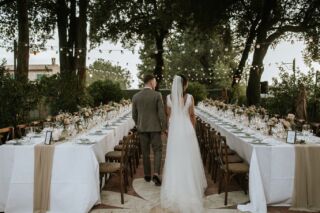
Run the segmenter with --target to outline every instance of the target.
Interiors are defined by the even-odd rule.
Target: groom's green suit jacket
[[[158,132],[165,131],[167,127],[166,121],[166,117],[164,109],[164,106],[161,93],[160,93],[148,88],[144,88],[139,92],[134,95],[132,101],[132,116],[135,123],[139,132]]]

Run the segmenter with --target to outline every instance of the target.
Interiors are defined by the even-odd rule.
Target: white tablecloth
[[[81,136],[97,141],[94,145],[82,145],[71,142],[60,144],[55,147],[52,175],[50,201],[50,213],[83,213],[87,212],[96,204],[100,202],[99,175],[99,162],[105,162],[104,156],[108,151],[112,151],[114,146],[118,144],[119,140],[128,133],[128,132],[134,125],[133,120],[129,117],[112,130],[104,130],[104,135],[95,135],[89,134],[99,129],[95,128],[86,134]],[[35,144],[43,142],[44,138],[33,138],[34,145],[4,145],[0,146],[0,212],[13,213],[25,213],[33,211],[33,192],[34,170],[34,148]]]
[[[294,145],[288,144],[272,137],[267,137],[265,141],[271,145],[257,145],[249,143],[250,139],[241,137],[233,132],[231,127],[218,122],[212,118],[216,117],[205,107],[198,107],[196,111],[198,116],[209,124],[227,138],[227,142],[231,149],[235,150],[245,161],[250,164],[249,181],[249,188],[250,204],[237,206],[240,210],[245,211],[267,213],[267,204],[276,205],[290,205],[294,184],[295,156]]]

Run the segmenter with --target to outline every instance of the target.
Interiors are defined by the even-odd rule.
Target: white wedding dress
[[[161,208],[166,209],[170,211],[184,213],[196,213],[204,211],[203,204],[204,191],[207,187],[207,183],[203,166],[196,134],[190,119],[189,110],[193,103],[191,95],[187,94],[186,102],[184,104],[182,84],[181,76],[175,76],[172,88],[172,93],[167,98],[167,104],[171,109],[171,113],[169,123],[169,130],[165,162],[163,174],[163,180],[161,190]]]

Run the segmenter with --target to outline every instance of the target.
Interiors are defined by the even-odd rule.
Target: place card
[[[50,145],[52,141],[52,131],[46,131],[45,141],[44,144],[46,145]]]
[[[296,142],[296,132],[291,130],[289,130],[288,132],[287,130],[287,135],[286,142],[290,144],[295,144]]]

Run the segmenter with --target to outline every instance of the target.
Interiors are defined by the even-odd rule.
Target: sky
[[[293,45],[291,42],[281,42],[273,49],[270,48],[264,60],[265,68],[261,81],[268,81],[270,85],[273,77],[277,77],[279,72],[278,67],[280,63],[291,63],[295,57],[297,67],[304,72],[310,69],[304,62],[302,52],[305,47],[303,41],[295,41]],[[122,66],[130,71],[134,82],[131,86],[133,88],[138,88],[139,81],[138,83],[137,72],[138,74],[137,65],[141,62],[139,58],[138,50],[141,45],[140,43],[135,47],[135,51],[133,54],[130,50],[126,50],[119,44],[114,44],[110,42],[105,42],[101,45],[87,53],[87,65],[91,64],[96,60],[100,58],[111,61],[113,64]],[[46,46],[49,47],[47,51],[42,51],[36,55],[30,54],[30,64],[50,64],[52,56],[56,58],[57,63],[59,63],[59,56],[56,51],[58,50],[58,40],[56,35],[55,38],[49,41]],[[4,48],[0,48],[0,59],[5,58],[8,65],[13,64],[13,52],[7,52]],[[320,63],[313,63],[313,67],[318,70],[320,70]],[[249,62],[251,61],[252,53],[249,57]],[[293,65],[286,65],[290,68]],[[51,50],[50,46],[53,46],[53,50]],[[108,51],[112,49],[112,53]],[[120,50],[124,50],[122,54]]]

